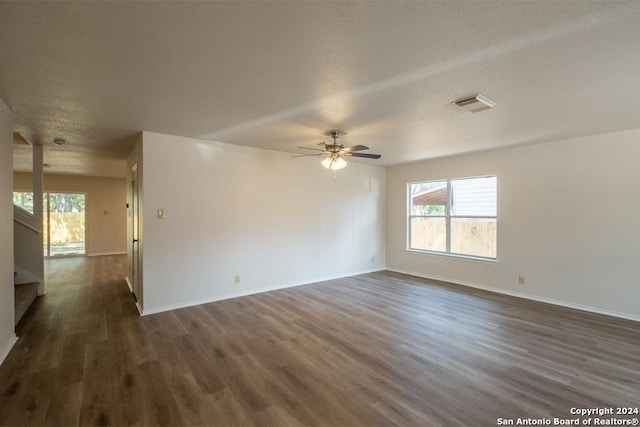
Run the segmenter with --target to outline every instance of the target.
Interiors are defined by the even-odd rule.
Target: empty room
[[[640,2],[634,1],[299,1],[0,2],[0,425],[342,426],[638,425],[640,410]]]

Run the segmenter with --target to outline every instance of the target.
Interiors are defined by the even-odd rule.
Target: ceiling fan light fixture
[[[326,168],[335,171],[340,170],[347,166],[348,163],[342,158],[342,157],[339,156],[335,157],[328,157],[321,161],[322,166]]]
[[[332,169],[333,170],[338,170],[342,169],[347,166],[347,162],[341,157],[339,157],[333,162]]]
[[[496,103],[485,97],[483,95],[477,94],[476,96],[455,101],[452,103],[470,112],[475,113],[490,109],[494,107]]]

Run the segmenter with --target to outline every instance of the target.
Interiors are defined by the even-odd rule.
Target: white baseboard
[[[130,291],[133,295],[133,289],[132,284],[128,276],[125,277],[126,284],[127,284]],[[141,306],[138,300],[136,300],[135,303],[137,309],[140,315],[143,315],[143,311]]]
[[[146,314],[142,312],[144,311],[143,310],[138,300],[137,302],[136,300],[135,304],[138,311],[141,316],[144,315]]]
[[[95,253],[87,254],[87,256],[91,257],[98,256],[117,255],[125,255],[128,253],[125,251],[123,252],[111,252]]]
[[[345,275],[333,276],[316,279],[311,282],[293,283],[254,290],[245,291],[245,292],[230,293],[197,300],[193,300],[180,303],[145,309],[141,311],[141,315],[145,316],[162,312],[184,308],[204,304],[261,293],[317,283],[325,281],[375,272],[385,270],[382,268],[377,268],[375,269],[367,270]]]
[[[17,341],[18,339],[17,335],[13,334],[9,339],[0,352],[0,365],[2,364]]]
[[[442,277],[432,275],[428,276],[420,273],[413,272],[390,268],[385,269],[397,273],[405,274],[431,280],[436,280],[466,286],[491,292],[515,297],[569,308],[633,321],[640,322],[640,316],[627,313],[618,312],[597,307],[589,306],[561,300],[524,293],[498,288]]]

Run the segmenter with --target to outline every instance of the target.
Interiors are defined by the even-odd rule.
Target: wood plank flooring
[[[119,256],[47,260],[48,294],[37,301],[18,326],[19,341],[0,368],[0,425],[114,425],[405,426],[496,426],[498,418],[573,418],[570,408],[640,406],[640,324],[542,304],[388,272],[375,273],[213,303],[140,318],[124,281],[126,258]]]

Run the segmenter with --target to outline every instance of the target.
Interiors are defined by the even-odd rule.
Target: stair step
[[[38,290],[39,282],[30,282],[32,283],[27,283],[15,285],[14,293],[15,295],[15,325],[17,325],[20,320],[24,315],[38,295]]]

